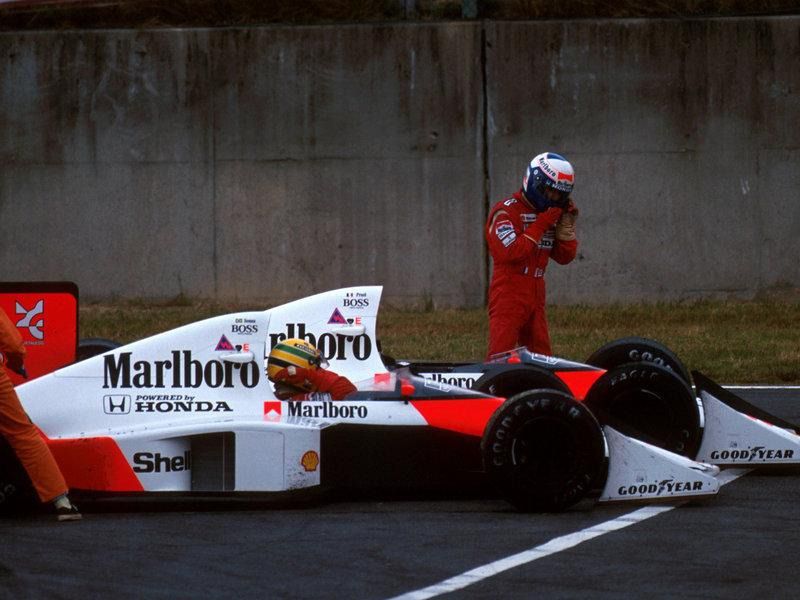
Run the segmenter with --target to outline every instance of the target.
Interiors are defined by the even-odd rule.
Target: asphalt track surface
[[[300,508],[268,508],[245,510],[86,512],[82,522],[60,524],[44,516],[0,519],[0,598],[349,598],[437,597],[458,598],[720,598],[743,597],[797,598],[800,549],[800,469],[789,473],[749,473],[725,485],[714,498],[671,508],[665,505],[580,507],[561,514],[516,514],[501,500],[480,498],[399,500],[391,498],[337,501]],[[737,390],[738,394],[788,420],[800,423],[800,390]]]

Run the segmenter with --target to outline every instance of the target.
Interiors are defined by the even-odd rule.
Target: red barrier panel
[[[27,351],[25,366],[30,380],[70,364],[75,361],[78,339],[78,287],[72,282],[0,282],[0,306],[20,331]],[[15,385],[25,382],[23,378],[9,371],[10,376]]]

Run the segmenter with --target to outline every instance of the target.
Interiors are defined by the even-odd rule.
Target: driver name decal
[[[364,309],[369,307],[369,301],[368,294],[364,292],[348,292],[342,302],[344,308],[359,309]]]

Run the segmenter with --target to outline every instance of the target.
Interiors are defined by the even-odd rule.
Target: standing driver
[[[560,264],[567,264],[575,258],[578,244],[575,229],[575,222],[578,212],[570,197],[574,184],[574,171],[572,165],[561,155],[549,152],[538,155],[531,160],[522,182],[522,188],[510,197],[494,205],[489,214],[485,230],[489,251],[494,263],[488,302],[489,324],[489,343],[488,356],[508,351],[521,345],[536,353],[552,355],[552,351],[545,312],[545,271],[550,258]]]

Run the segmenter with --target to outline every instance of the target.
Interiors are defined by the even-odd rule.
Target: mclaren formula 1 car
[[[656,343],[636,338],[616,342],[598,351],[586,364],[514,350],[487,362],[448,364],[391,360],[380,352],[375,330],[382,288],[367,286],[330,291],[264,311],[244,312],[211,318],[113,349],[38,377],[16,388],[26,410],[43,433],[72,490],[83,496],[217,497],[301,494],[313,489],[443,488],[477,481],[482,489],[501,494],[520,510],[562,510],[584,499],[601,501],[650,501],[713,495],[719,490],[719,466],[733,464],[798,463],[800,440],[795,427],[762,413],[695,372],[698,398],[689,386],[686,370],[671,352]],[[280,401],[265,376],[265,358],[273,345],[288,338],[305,338],[319,348],[335,371],[356,383],[357,391],[342,401]],[[13,507],[31,495],[29,483],[7,447],[0,454],[0,510]]]

